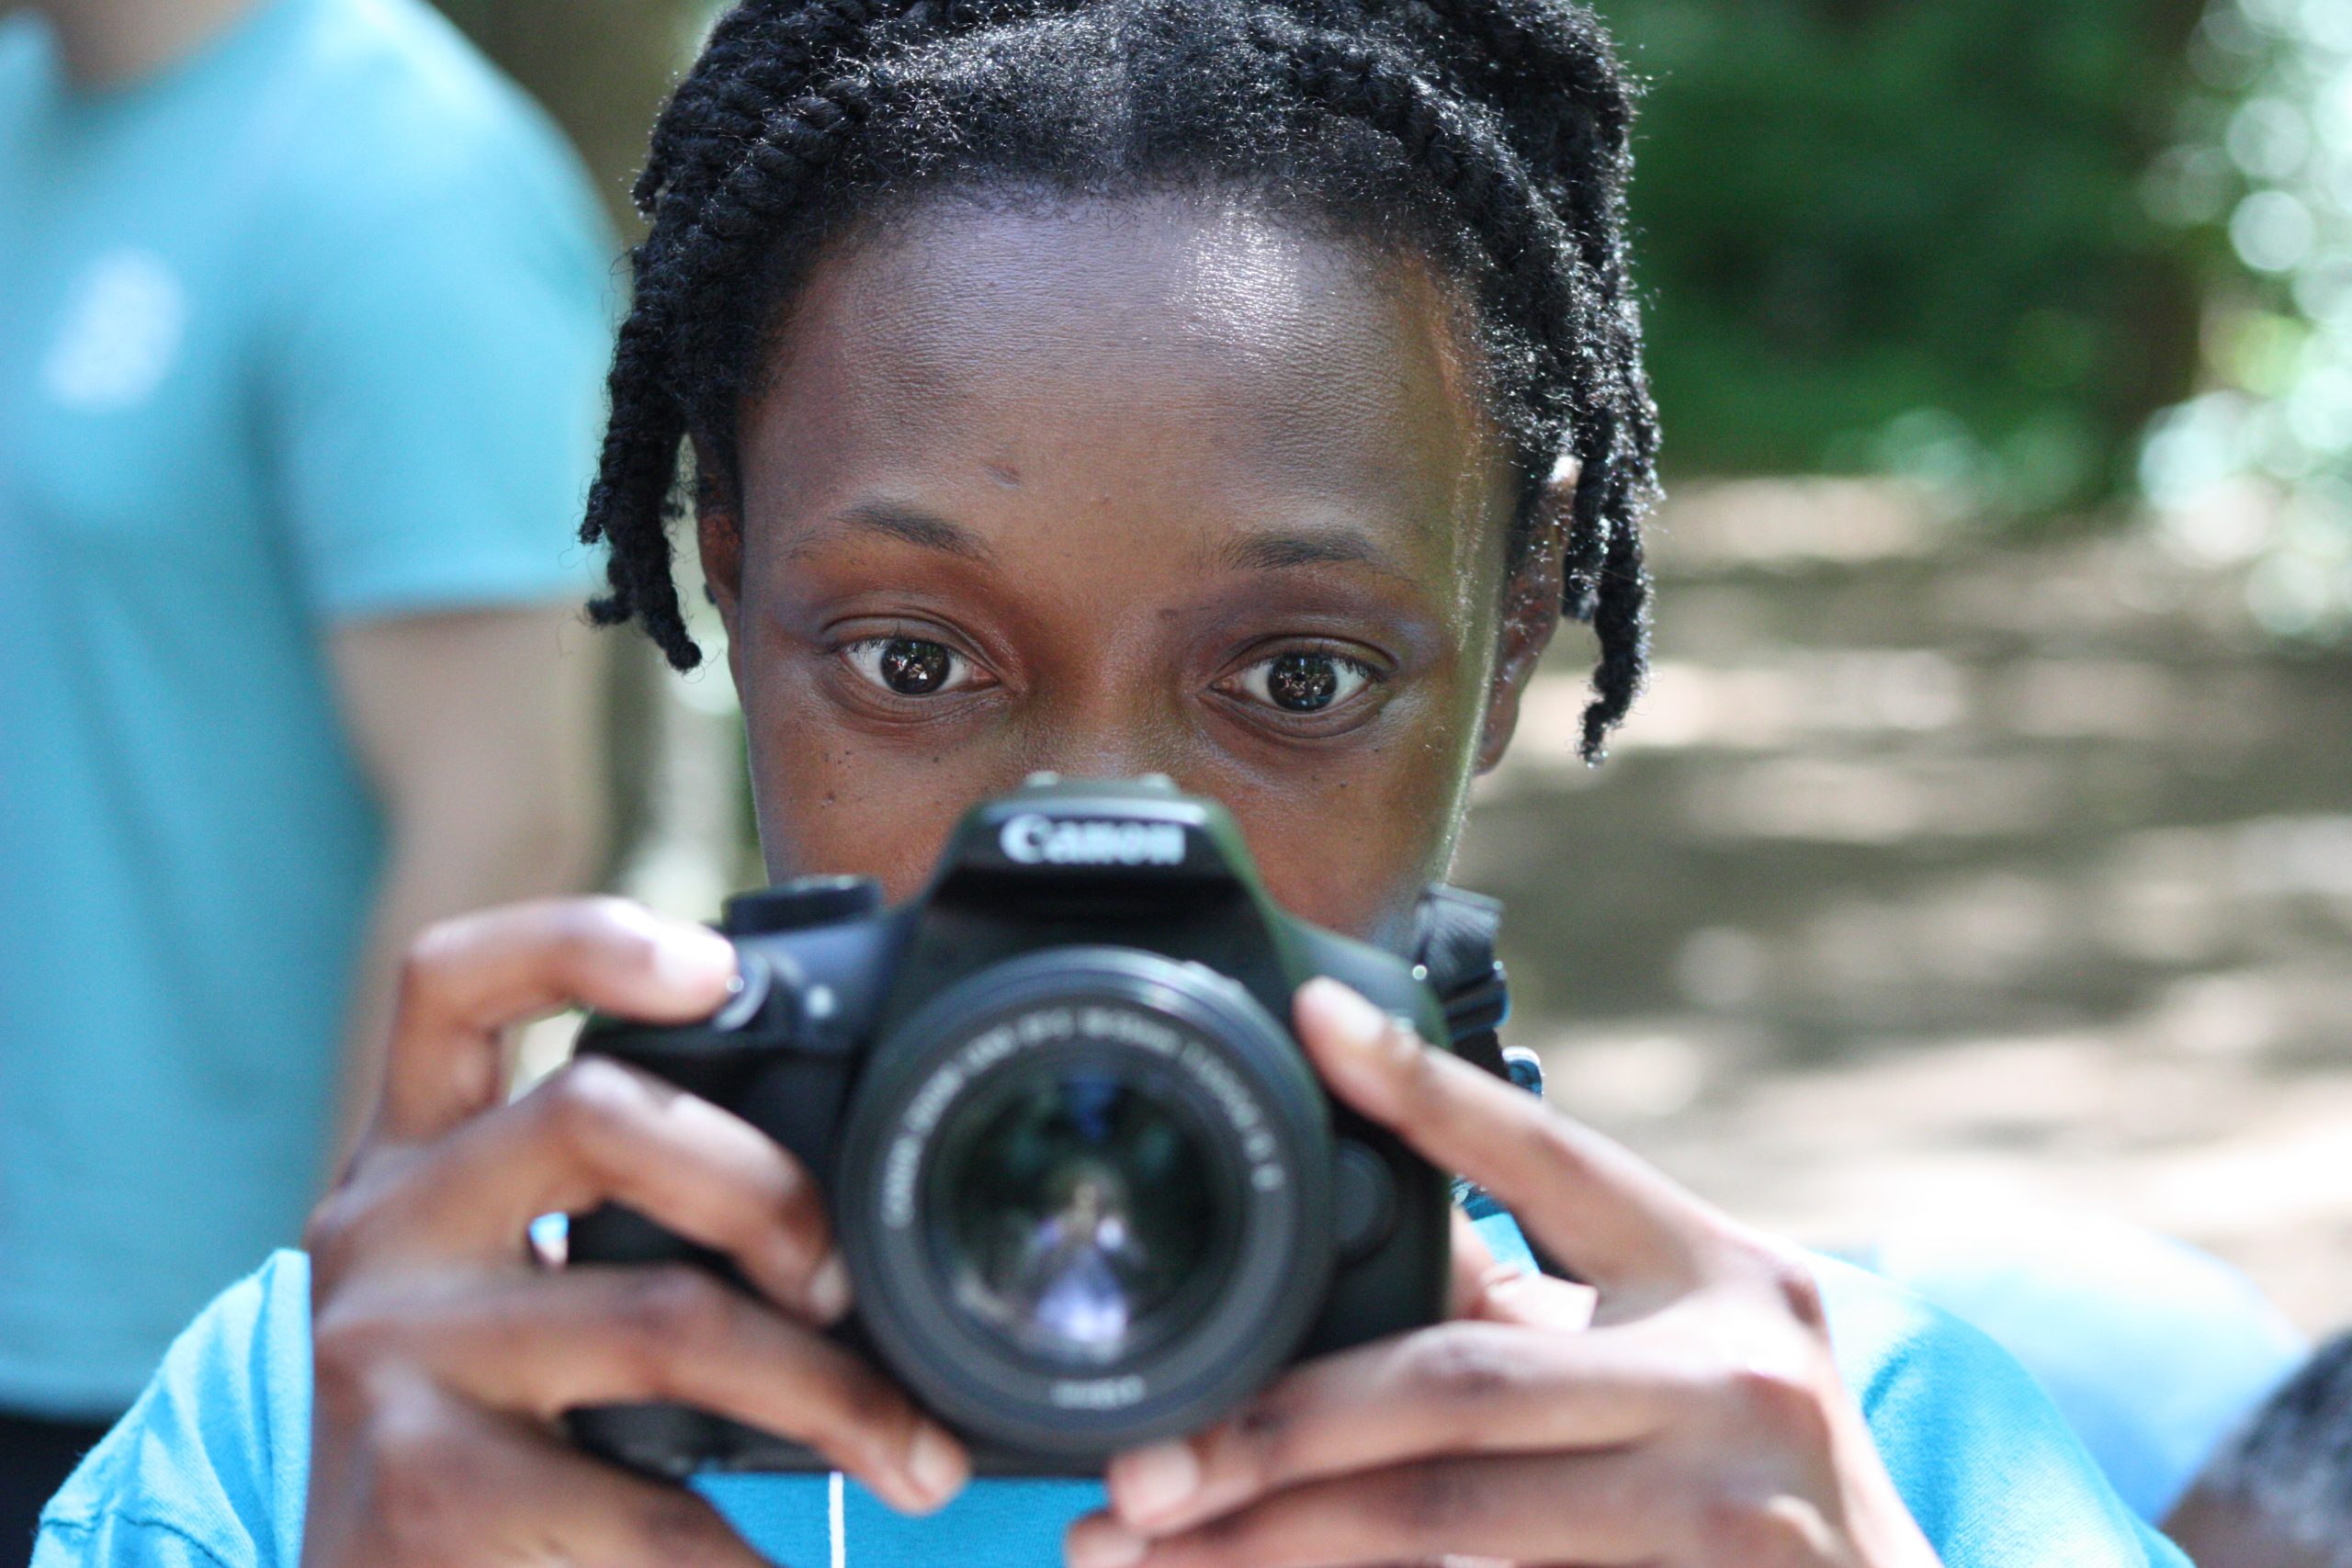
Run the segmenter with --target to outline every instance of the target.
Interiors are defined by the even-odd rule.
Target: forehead
[[[831,247],[815,264],[770,341],[767,372],[741,412],[739,444],[753,509],[823,504],[850,491],[989,479],[998,485],[1115,492],[1123,512],[1142,504],[1330,506],[1432,547],[1458,541],[1464,515],[1487,519],[1510,486],[1505,449],[1487,412],[1467,312],[1427,264],[1236,203],[1197,198],[1143,198],[1043,207],[936,203]]]

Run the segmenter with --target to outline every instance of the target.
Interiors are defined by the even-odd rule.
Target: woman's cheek
[[[1424,886],[1443,873],[1443,849],[1451,835],[1448,797],[1437,755],[1417,747],[1389,749],[1344,769],[1331,768],[1309,790],[1238,791],[1227,796],[1269,892],[1285,909],[1313,923],[1370,941],[1400,936]]]
[[[966,779],[966,758],[926,753],[914,761],[869,738],[814,721],[809,703],[750,706],[752,781],[763,863],[771,880],[814,874],[853,874],[876,877],[892,903],[910,897],[926,883],[953,826],[986,788]]]
[[[1380,738],[1325,763],[1316,788],[1271,795],[1260,807],[1244,813],[1243,827],[1271,888],[1285,908],[1316,923],[1372,941],[1401,936],[1426,885],[1444,877],[1473,772],[1474,728],[1462,720],[1466,703],[1436,701],[1434,692],[1401,697]]]

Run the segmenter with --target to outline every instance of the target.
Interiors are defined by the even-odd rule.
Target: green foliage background
[[[1674,469],[1788,472],[1905,468],[1971,485],[1994,504],[2030,513],[2095,497],[2123,478],[2144,417],[2184,389],[2196,363],[2196,272],[2181,237],[2150,219],[2140,195],[2145,169],[2170,132],[2195,0],[1600,0],[1634,69],[1650,83],[1639,130],[1635,194],[1654,367]]]
[[[1675,472],[1915,471],[1997,510],[2033,514],[2096,499],[2127,479],[2145,418],[2187,391],[2196,367],[2198,276],[2193,239],[2150,218],[2142,192],[2148,167],[2172,133],[2197,0],[1597,0],[1648,90],[1641,120],[1634,203],[1656,379]],[[707,0],[441,0],[444,8],[548,104],[577,139],[625,224],[624,187],[660,94],[715,6]]]

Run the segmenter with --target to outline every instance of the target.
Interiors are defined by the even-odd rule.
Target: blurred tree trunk
[[[625,243],[643,232],[628,194],[644,155],[649,128],[681,71],[690,61],[720,0],[434,0],[476,43],[547,108],[577,146]],[[683,739],[662,660],[647,638],[620,632],[613,660],[611,779],[615,829],[608,872],[616,874],[660,828]]]
[[[625,237],[634,238],[639,227],[627,193],[642,159],[650,121],[718,6],[714,0],[435,0],[441,9],[548,108],[577,144]]]

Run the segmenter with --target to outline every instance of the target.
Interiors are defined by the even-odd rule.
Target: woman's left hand
[[[1937,1557],[1909,1515],[1833,1361],[1819,1292],[1801,1257],[1736,1224],[1621,1148],[1473,1066],[1434,1050],[1336,982],[1314,981],[1295,999],[1299,1033],[1335,1095],[1391,1128],[1440,1168],[1468,1175],[1510,1209],[1531,1240],[1591,1287],[1500,1269],[1471,1236],[1457,1245],[1455,1315],[1445,1323],[1297,1366],[1227,1420],[1190,1438],[1123,1454],[1109,1468],[1110,1510],[1076,1522],[1067,1543],[1072,1568],[1316,1568],[1409,1562],[1927,1568]]]

